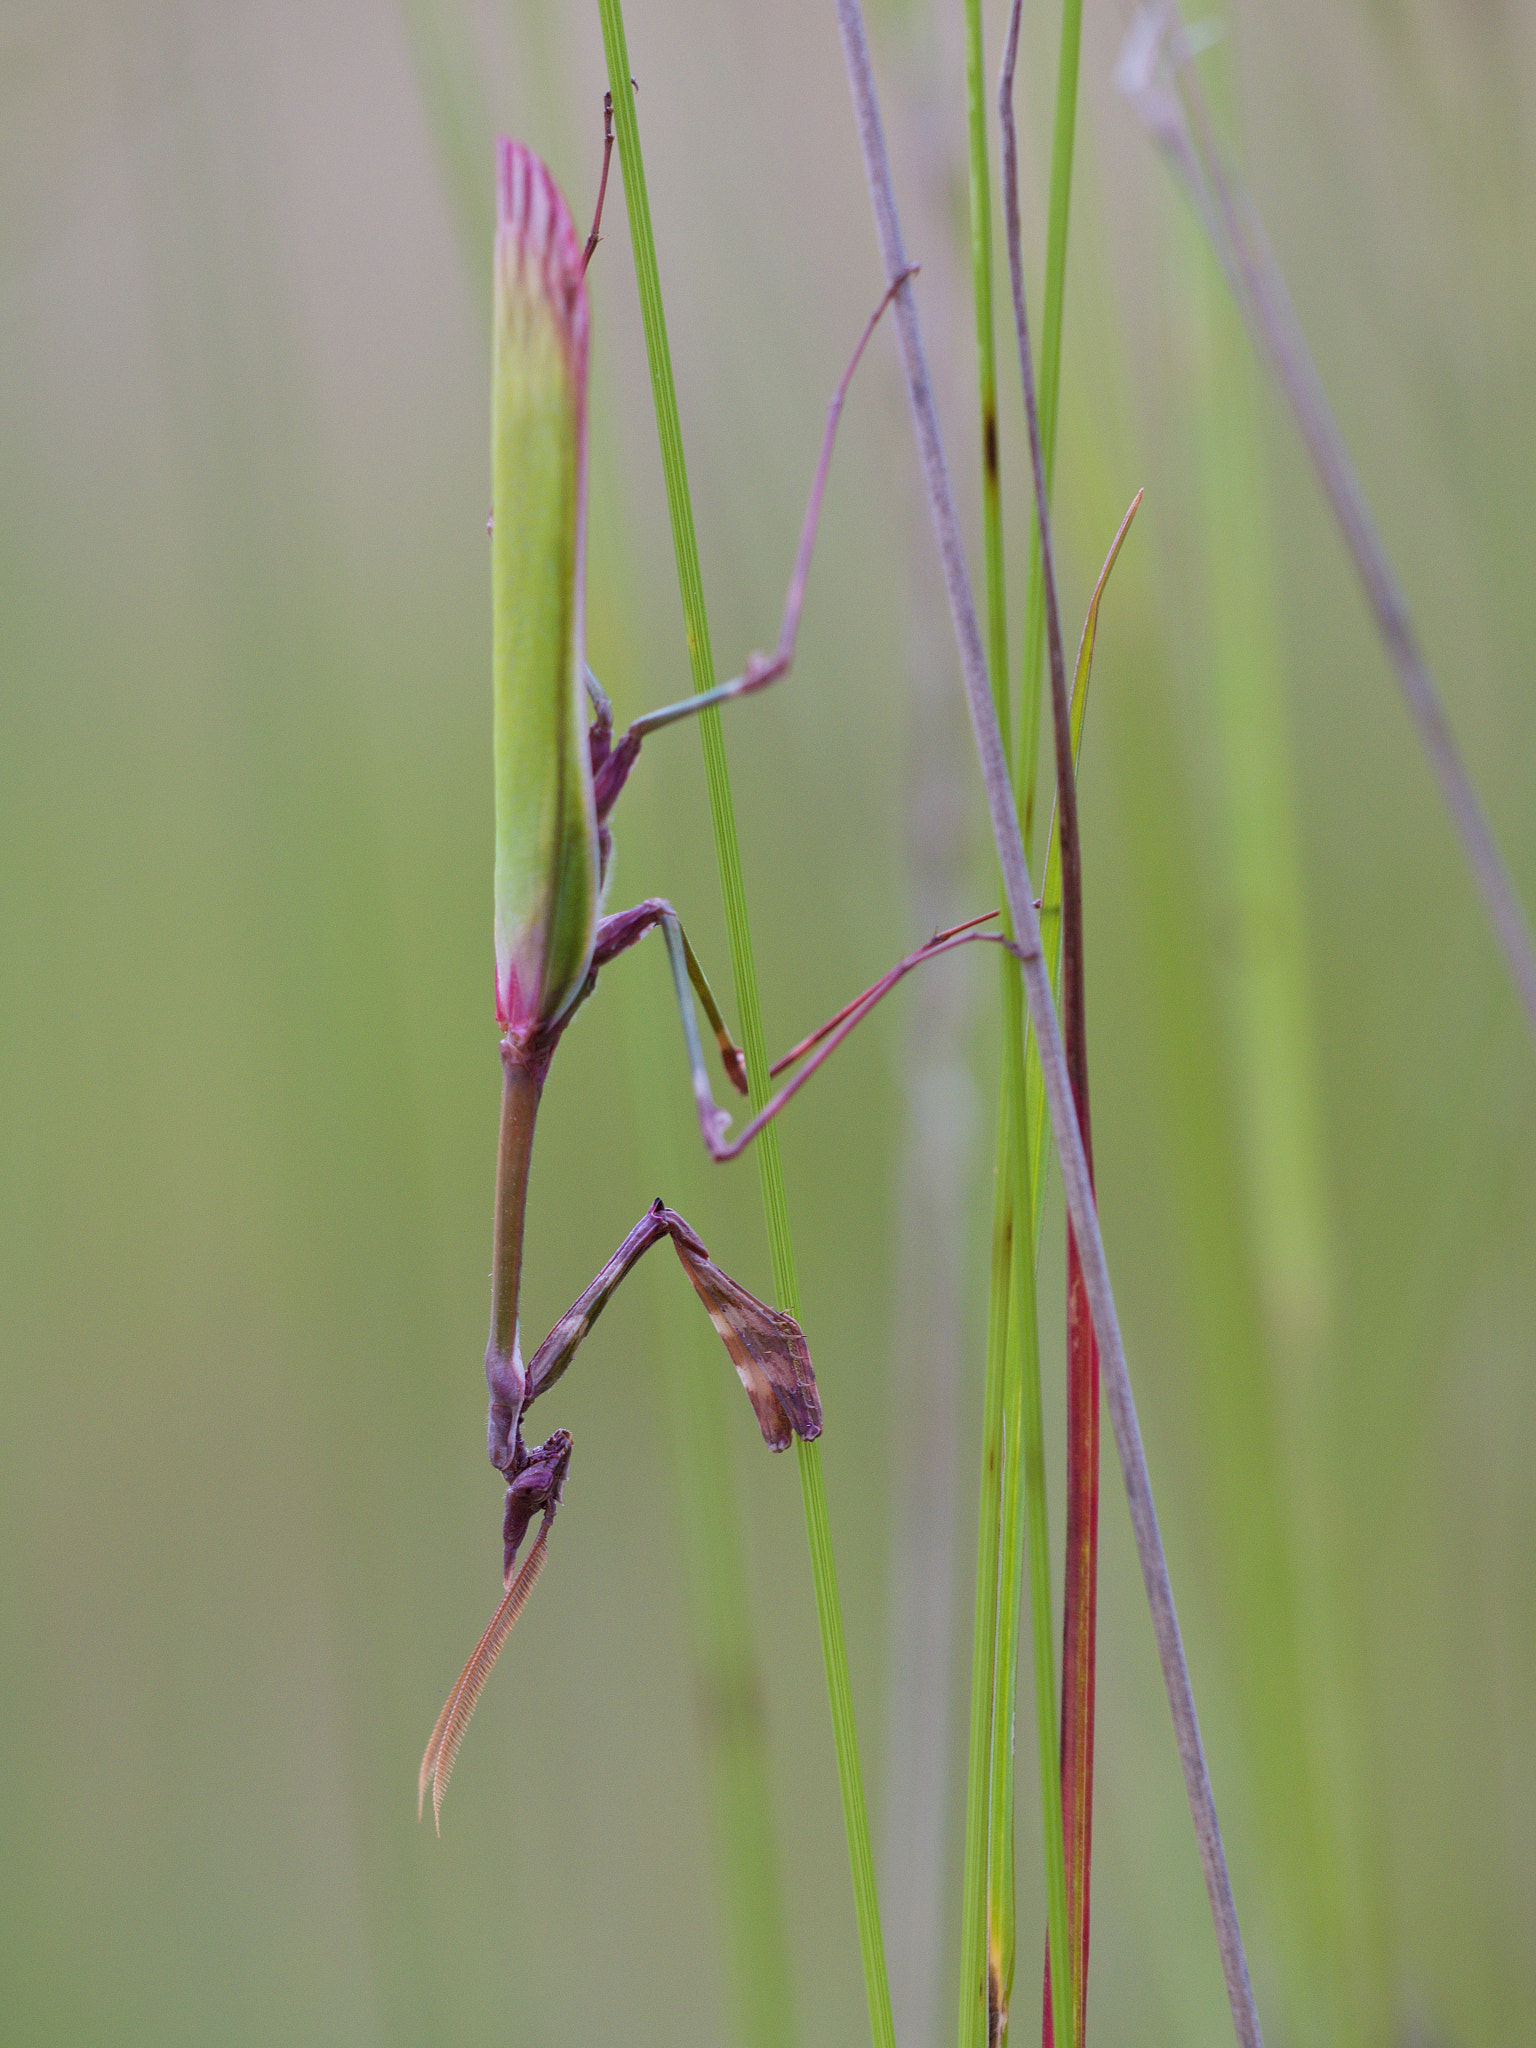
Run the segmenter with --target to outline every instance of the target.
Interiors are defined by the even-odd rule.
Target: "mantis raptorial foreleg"
[[[521,1444],[521,1419],[533,1402],[562,1376],[606,1304],[638,1260],[662,1238],[670,1238],[689,1277],[709,1313],[752,1402],[764,1438],[774,1450],[786,1448],[794,1433],[810,1440],[821,1432],[821,1410],[804,1336],[794,1319],[759,1300],[711,1260],[706,1247],[684,1218],[657,1199],[534,1352],[524,1368],[524,1393],[519,1415],[490,1441],[491,1460],[515,1488],[537,1454]],[[524,1513],[504,1560],[508,1571],[529,1516]]]

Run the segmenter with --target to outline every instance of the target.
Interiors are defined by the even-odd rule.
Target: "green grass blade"
[[[998,1964],[992,1953],[990,1900],[990,1808],[1002,1510],[1003,1398],[1015,1207],[1009,1163],[1013,1155],[1011,1104],[1005,1072],[999,1103],[999,1134],[993,1217],[986,1366],[983,1399],[982,1471],[978,1499],[977,1557],[962,1899],[961,1981],[957,2040],[960,2048],[981,2048],[989,2037],[990,1973]],[[1004,1044],[1018,1041],[1023,1031],[1022,991],[1013,961],[1005,960],[1001,980]]]
[[[1042,1043],[1041,1062],[1067,1204],[1078,1242],[1132,1527],[1172,1718],[1235,2029],[1247,2048],[1259,2048],[1261,2033],[1156,1510],[1116,1304],[1040,935],[1033,888],[994,707],[915,297],[905,285],[896,295],[896,330],[920,467],[952,618],[991,828],[1010,910],[1021,935],[1022,966],[1032,1020]],[[835,0],[839,33],[882,263],[891,279],[905,271],[907,258],[860,0]]]
[[[1036,1729],[1041,1754],[1056,1752],[1056,1729],[1048,1541],[1044,1520],[1044,1469],[1034,1252],[1027,1225],[1033,1209],[1028,1180],[1028,1153],[1017,1107],[1025,1101],[1023,996],[1015,976],[1005,1054],[1005,1173],[1009,1227],[1006,1233],[1007,1280],[1002,1299],[1000,1426],[1001,1459],[995,1607],[995,1650],[991,1675],[990,1762],[987,1825],[987,1953],[994,2042],[1006,2042],[1017,1944],[1014,1850],[1015,1765],[1014,1760],[1020,1598],[1025,1556],[1021,1503],[1027,1490],[1038,1490],[1041,1517],[1031,1516],[1028,1540],[1032,1610],[1042,1614],[1047,1665],[1048,1719]],[[1048,1900],[1056,1890],[1065,1902],[1064,1850],[1059,1800],[1043,1799],[1045,1880]]]
[[[1206,702],[1215,800],[1211,807],[1213,870],[1225,943],[1220,953],[1222,1018],[1274,1430],[1275,1477],[1251,1476],[1252,1525],[1268,1502],[1275,1584],[1264,1609],[1300,1711],[1278,1687],[1257,1682],[1258,1662],[1248,1651],[1246,1692],[1264,1703],[1257,1725],[1255,1810],[1265,1816],[1273,1879],[1287,1901],[1278,1948],[1285,1957],[1289,2030],[1322,2038],[1385,2038],[1389,2028],[1391,1974],[1381,1933],[1364,1910],[1359,1798],[1367,1738],[1349,1710],[1362,1693],[1337,1595],[1340,1472],[1318,1448],[1337,1437],[1328,1343],[1331,1281],[1312,990],[1309,986],[1304,877],[1272,546],[1261,376],[1217,262],[1202,236],[1186,225],[1180,237],[1192,331],[1201,337],[1198,454],[1210,634]],[[1231,64],[1212,53],[1206,79],[1226,123],[1235,110]]]
[[[1034,1268],[1038,1226],[1035,1187],[1043,1174],[1029,1141],[1022,991],[1012,961],[1004,967],[1004,1055],[999,1108],[999,1161],[994,1210],[973,1660],[970,1767],[968,1771],[959,2042],[969,2048],[979,2039],[1006,2041],[1016,1945],[1013,1738],[1024,1520],[1028,1522],[1038,1740],[1041,1768],[1045,1879],[1053,1951],[1065,1957],[1066,1881],[1060,1802],[1055,1795],[1057,1735],[1043,1435]],[[1002,591],[992,583],[994,560],[1001,561],[990,258],[990,200],[985,138],[987,111],[978,5],[967,6],[972,248],[983,445],[983,520],[987,546],[989,649],[992,691],[1006,748],[1009,724]],[[1063,47],[1071,68],[1070,108],[1075,109],[1077,21],[1074,15]],[[1058,273],[1065,262],[1065,204],[1056,243]],[[1056,1972],[1057,1995],[1068,1994],[1067,1972]],[[1037,727],[1038,705],[1027,700],[1023,714]],[[1065,142],[1066,182],[1070,182],[1071,132]],[[1015,786],[1032,791],[1032,775]]]
[[[961,2048],[975,2048],[990,2037],[989,2013],[1006,1995],[1011,1976],[1014,1921],[1011,1798],[1004,1821],[995,1818],[998,1687],[1004,1680],[997,1658],[1001,1499],[1017,1443],[1003,1428],[1003,1390],[1008,1368],[1013,1229],[1018,1195],[1008,1164],[1015,1151],[1022,1097],[1011,1086],[1020,1064],[1005,1054],[999,1100],[999,1169],[995,1186],[983,1416],[983,1450],[978,1515],[977,1566],[962,1898],[962,1959],[958,2037]],[[988,111],[980,0],[966,0],[970,228],[981,450],[982,515],[990,682],[1005,749],[1011,729],[992,288],[992,234],[987,129]],[[1016,1050],[1022,1043],[1024,1007],[1016,964],[1005,958],[1001,972],[1005,1042]]]
[[[600,0],[600,11],[628,214],[694,688],[701,693],[714,686],[715,674],[683,451],[620,0]],[[834,1557],[818,1444],[796,1442],[826,1672],[874,2048],[894,2048],[894,2034]],[[754,1111],[768,1096],[768,1064],[723,733],[718,708],[701,712],[699,722],[738,1010]],[[761,1189],[778,1303],[791,1314],[798,1314],[798,1292],[776,1129],[770,1124],[756,1143]]]
[[[1039,427],[1048,500],[1052,488],[1060,395],[1062,330],[1081,33],[1082,0],[1063,0],[1048,210],[1044,293],[1039,333],[1038,396]],[[1027,855],[1030,849],[1038,758],[1039,710],[1045,627],[1045,598],[1038,527],[1032,515],[1015,785],[1023,800],[1022,832]]]
[[[744,1535],[731,1479],[730,1439],[740,1395],[733,1377],[718,1372],[718,1339],[668,1273],[646,1271],[658,1329],[689,1602],[692,1662],[699,1696],[713,1708],[700,1718],[718,1877],[718,1914],[726,1949],[730,1991],[740,2048],[790,2048],[795,2031],[782,1877],[770,1797],[768,1744],[759,1659],[752,1635]],[[677,1127],[663,1110],[676,1076],[675,1047],[641,1026],[643,1004],[639,977],[617,976],[609,997],[620,1006],[623,1058],[660,1187],[683,1179]]]
[[[1001,509],[994,326],[992,292],[992,235],[987,127],[987,100],[980,0],[965,0],[971,250],[979,395],[983,529],[989,661],[993,697],[1006,749],[1010,730],[1010,704],[1007,667],[1006,599]]]

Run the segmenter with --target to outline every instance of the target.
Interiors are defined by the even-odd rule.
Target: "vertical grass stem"
[[[1030,1209],[1019,1169],[1023,1159],[1022,1037],[1025,1012],[1017,963],[1007,956],[1000,963],[1004,1050],[1000,1079],[979,1497],[970,1733],[963,1868],[959,2048],[985,2041],[994,2048],[1006,2038],[1015,1944],[1012,1746],[1018,1570],[1009,1552],[1004,1501],[1017,1493],[1019,1433],[1004,1424],[1005,1403],[1022,1381],[1024,1324],[1034,1342],[1033,1257],[1021,1263],[1014,1256],[1016,1235]],[[992,228],[986,85],[980,0],[965,0],[971,257],[978,381],[982,526],[991,694],[1006,748],[1011,727],[992,279]],[[1015,1297],[1014,1276],[1025,1274],[1027,1300]]]
[[[1430,766],[1458,835],[1531,1028],[1536,1033],[1536,955],[1527,918],[1467,771],[1414,629],[1404,593],[1389,560],[1330,407],[1284,282],[1257,217],[1241,193],[1216,140],[1175,3],[1145,7],[1125,37],[1116,82],[1181,177],[1206,229],[1259,355],[1267,361],[1284,394],[1341,531]],[[1165,86],[1157,75],[1165,42],[1174,64],[1177,90]]]
[[[1039,398],[1040,439],[1047,499],[1052,489],[1059,408],[1067,248],[1075,142],[1075,125],[1083,0],[1062,0],[1047,223],[1045,277],[1040,327]],[[1038,521],[1033,521],[1026,598],[1020,713],[1014,758],[1016,785],[1023,797],[1023,835],[1026,852],[1032,842],[1033,809],[1038,757],[1040,676],[1045,645],[1045,586]]]
[[[714,685],[714,667],[682,443],[620,0],[599,0],[618,144],[694,687],[701,694]],[[817,1443],[797,1440],[796,1446],[825,1664],[873,2047],[894,2048],[894,2032],[826,1496]],[[699,723],[740,1022],[753,1107],[759,1108],[768,1094],[768,1064],[723,733],[718,708],[702,711]],[[770,1124],[758,1142],[758,1164],[778,1305],[798,1315],[798,1292],[777,1134]]]
[[[1158,1524],[1087,1162],[1077,1124],[1061,1033],[1053,1001],[1007,764],[993,706],[953,493],[910,279],[896,292],[894,307],[921,472],[950,605],[990,819],[1015,928],[1069,1214],[1077,1234],[1132,1525],[1168,1697],[1236,2035],[1243,2048],[1259,2048],[1262,2040]],[[908,269],[860,0],[836,0],[836,11],[884,272],[892,280]]]

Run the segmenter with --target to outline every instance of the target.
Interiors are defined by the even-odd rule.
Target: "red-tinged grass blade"
[[[1116,531],[1090,597],[1075,666],[1070,705],[1070,724],[1074,765],[1081,743],[1101,599],[1112,569],[1142,498],[1138,491]],[[1024,1094],[1030,1182],[1029,1261],[1037,1257],[1043,1215],[1046,1136],[1042,1082],[1037,1048],[1031,1030],[1026,1048]],[[1052,990],[1059,987],[1061,968],[1061,915],[1063,882],[1060,841],[1052,815],[1039,914]],[[1005,1987],[1011,1980],[1012,1893],[996,1894],[989,1888],[986,1910],[989,1980],[1000,2001],[1006,2001]],[[1079,1971],[1085,1958],[1078,1956],[1070,1935],[1076,1922],[1071,1885],[1072,1845],[1068,1835],[1063,1844],[1063,1879],[1069,1951]],[[1011,1838],[1012,1801],[1006,1797],[997,1800],[991,1826]],[[1016,1511],[1004,1518],[1003,1544],[1010,1551],[1024,1541]],[[1075,1545],[1076,1527],[1068,1526],[1069,1559]],[[1011,1692],[1003,1703],[1011,1720]],[[1000,2032],[1004,2010],[994,2012]],[[1064,1686],[1071,1652],[1064,1660]],[[1073,1974],[1074,1993],[1082,1978]],[[1084,1856],[1078,1867],[1088,1867]]]
[[[1067,1405],[1068,1457],[1062,1677],[1061,1766],[1069,1950],[1073,1962],[1074,2041],[1084,2042],[1089,1939],[1096,1662],[1097,1549],[1099,1483],[1100,1388],[1098,1355],[1076,1236],[1068,1224]],[[1143,495],[1138,489],[1111,543],[1088,604],[1075,668],[1071,706],[1072,748],[1075,767],[1095,644],[1100,603],[1111,571]],[[1042,931],[1051,948],[1051,921],[1063,917],[1060,847],[1053,818],[1041,906]],[[1038,1062],[1031,1058],[1028,1079],[1036,1172],[1034,1231],[1038,1238],[1043,1191],[1044,1133]],[[1055,2048],[1048,1948],[1043,1995],[1043,2048]],[[1090,1122],[1085,1091],[1078,1104],[1080,1125],[1091,1168]],[[1055,951],[1063,937],[1058,925]]]
[[[1110,576],[1145,492],[1138,489],[1115,533],[1090,596],[1075,665],[1070,711],[1074,763],[1079,749],[1095,647],[1100,604]],[[1054,990],[1060,982],[1062,877],[1060,840],[1053,811],[1049,832],[1039,908],[1040,928]],[[1043,1087],[1038,1056],[1032,1049],[1027,1072],[1027,1127],[1030,1139],[1034,1201],[1033,1236],[1038,1245],[1043,1209],[1047,1135]]]
[[[427,1785],[432,1784],[435,1827],[440,1835],[440,1810],[457,1752],[488,1677],[543,1568],[547,1553],[546,1532],[541,1529],[534,1545],[487,1626],[446,1701],[428,1743],[420,1768],[418,1790],[418,1820],[422,1813]]]
[[[1096,1686],[1096,1630],[1100,1464],[1100,1382],[1098,1352],[1076,1236],[1069,1224],[1067,1242],[1067,1479],[1061,1730],[1061,1772],[1069,1949],[1072,1965],[1074,2043],[1080,2048],[1085,2039],[1090,1917],[1092,1820]],[[1091,669],[1101,595],[1142,496],[1138,490],[1113,539],[1089,603],[1078,654],[1072,703],[1074,760]],[[1044,2048],[1055,2047],[1049,1953],[1046,1949],[1042,2037]],[[1091,1123],[1086,1086],[1078,1100],[1080,1127],[1091,1170]],[[1045,891],[1060,890],[1059,850],[1053,830],[1051,852],[1058,859],[1054,877],[1048,865]],[[1079,989],[1075,1006],[1086,1059],[1083,993]]]
[[[1009,1566],[986,1596],[996,1614],[995,1642],[989,1647],[977,1640],[993,1679],[991,1775],[986,1826],[987,1866],[984,1890],[967,1907],[967,1940],[984,1948],[986,2041],[1000,2043],[1006,2039],[1014,1950],[1014,1894],[1011,1855],[1014,1810],[1012,1758],[1020,1555],[1034,1542],[1025,1532],[1025,1503],[1031,1489],[1014,1478],[1004,1485],[999,1496],[1000,1532],[994,1517],[986,1556],[1007,1558]],[[1026,1382],[1038,1385],[1038,1356],[1032,1341],[1032,1309],[1028,1305],[1042,1222],[1045,1157],[1044,1099],[1038,1051],[1032,1030],[1028,1032],[1021,1093],[1025,1104],[1027,1194],[1019,1198],[1028,1218],[1027,1242],[1010,1249],[1011,1225],[1005,1213],[1002,1246],[995,1253],[1013,1273],[1004,1296],[1017,1288],[1029,1328],[1020,1330],[1026,1377],[1012,1393],[1013,1434],[1023,1447],[1033,1413]],[[1089,603],[1075,668],[1069,715],[1074,762],[1081,741],[1100,601],[1112,568],[1141,498],[1139,492],[1116,532]],[[1061,980],[1062,848],[1053,815],[1039,912],[1046,959],[1053,992]],[[1048,1746],[1042,1741],[1042,1783],[1060,1783],[1060,1742],[1053,1713]],[[1065,1840],[1060,1863],[1062,1937],[1071,1953]],[[1000,1447],[1007,1439],[998,1409],[989,1442]],[[1044,1529],[1044,1500],[1030,1505],[1035,1527]],[[1055,1672],[1036,1672],[1037,1691],[1048,1680],[1054,1700]],[[1012,1155],[1012,1139],[1005,1139],[998,1157],[1004,1165]],[[966,1999],[967,2029],[976,2037],[971,1999]],[[1042,1556],[1030,1563],[1043,1587]]]
[[[1061,1779],[1071,1981],[1074,2002],[1073,2041],[1084,2043],[1089,1937],[1096,1669],[1100,1400],[1098,1353],[1075,1234],[1068,1225],[1067,1384],[1067,1431],[1068,1443],[1061,1728]],[[1049,1951],[1045,1960],[1042,2039],[1045,2048],[1055,2047]],[[1089,1141],[1086,1104],[1082,1104],[1084,1143]]]

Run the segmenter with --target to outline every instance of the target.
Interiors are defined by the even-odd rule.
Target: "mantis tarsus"
[[[938,934],[783,1060],[775,1072],[809,1054],[802,1071],[735,1138],[711,1095],[689,990],[704,1003],[732,1085],[746,1092],[745,1068],[672,905],[652,898],[616,915],[599,915],[611,848],[607,821],[648,733],[778,680],[791,666],[825,482],[842,405],[857,363],[905,271],[870,315],[831,402],[774,652],[751,657],[739,677],[639,718],[615,741],[610,705],[584,662],[583,604],[588,313],[584,272],[598,241],[611,138],[610,107],[597,215],[583,252],[559,187],[531,150],[504,139],[498,146],[493,403],[493,591],[496,796],[496,982],[503,1076],[493,1248],[491,1331],[486,1354],[489,1458],[506,1479],[503,1599],[443,1708],[420,1766],[419,1805],[430,1782],[437,1816],[460,1739],[486,1678],[541,1569],[573,1452],[565,1430],[530,1448],[523,1438],[524,1411],[563,1373],[607,1299],[646,1249],[668,1236],[742,1379],[766,1442],[775,1450],[820,1433],[821,1408],[804,1336],[793,1318],[759,1301],[715,1265],[688,1223],[657,1200],[526,1364],[521,1353],[518,1315],[528,1177],[538,1106],[556,1045],[605,965],[657,926],[663,931],[676,984],[703,1138],[716,1159],[734,1156],[910,967],[962,943],[997,937],[964,927]],[[520,1570],[516,1558],[535,1515],[541,1527]]]

